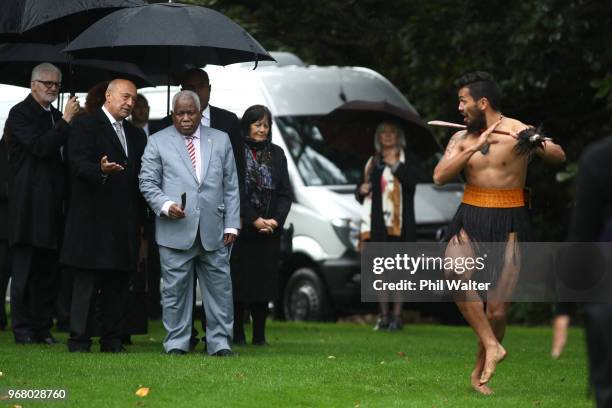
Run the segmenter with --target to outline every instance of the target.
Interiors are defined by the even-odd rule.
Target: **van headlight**
[[[331,223],[337,236],[342,243],[349,249],[353,250],[357,250],[360,230],[359,223],[351,219],[345,218],[336,218],[331,221]]]

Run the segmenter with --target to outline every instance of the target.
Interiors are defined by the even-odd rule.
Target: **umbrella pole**
[[[170,49],[168,46],[167,61],[167,116],[171,115],[170,114],[170,108],[169,110],[170,102]]]

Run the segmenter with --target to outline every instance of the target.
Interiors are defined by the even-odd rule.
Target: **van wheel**
[[[308,321],[325,320],[328,316],[329,312],[329,308],[323,284],[318,275],[311,268],[300,268],[294,272],[287,283],[284,293],[283,302],[284,313],[287,320],[310,320]]]

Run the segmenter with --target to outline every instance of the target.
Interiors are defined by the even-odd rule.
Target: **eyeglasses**
[[[47,89],[51,89],[53,87],[61,88],[61,82],[49,81],[33,80],[36,82],[38,82],[44,85]]]

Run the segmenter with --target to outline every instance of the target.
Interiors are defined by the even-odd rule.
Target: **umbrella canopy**
[[[119,8],[130,7],[147,4],[142,0],[2,0],[2,12],[0,16],[0,42],[26,42],[49,43],[53,44],[63,42],[75,37],[84,29],[92,24],[103,16]]]
[[[408,148],[416,153],[422,158],[429,158],[435,153],[442,149],[426,125],[415,111],[402,108],[384,101],[370,101],[356,100],[347,102],[320,119],[319,126],[329,132],[338,132],[349,136],[357,143],[365,143],[371,147],[377,126],[385,120],[398,124],[404,131]]]
[[[131,80],[140,88],[154,85],[140,68],[134,64],[122,62],[98,60],[85,60],[73,59],[61,51],[65,44],[52,45],[44,44],[28,43],[24,44],[8,44],[0,45],[0,83],[25,87],[29,87],[32,68],[42,62],[48,62],[52,63],[62,70],[65,87],[73,92],[86,92],[93,86],[100,82],[120,77]]]
[[[159,3],[118,10],[101,19],[84,31],[66,47],[65,51],[81,58],[95,58],[135,62],[144,65],[166,66],[170,70],[174,64],[191,64],[202,67],[207,64],[224,65],[247,61],[274,60],[256,40],[240,26],[219,12],[199,6],[170,3]]]

